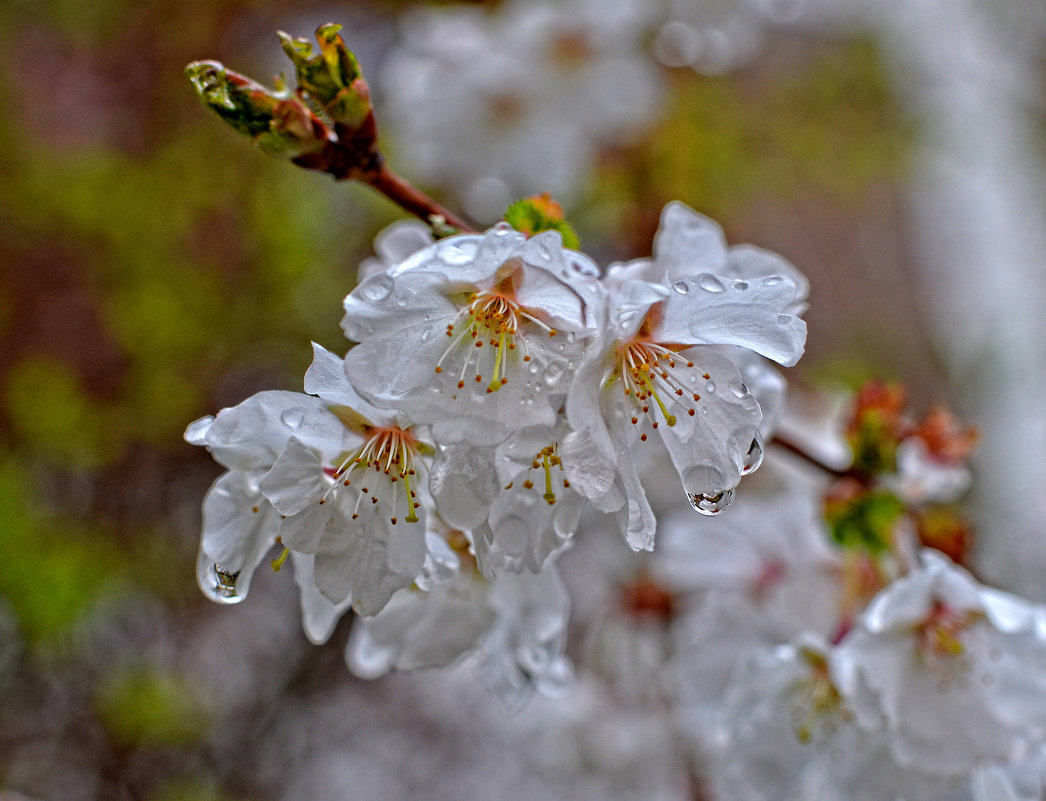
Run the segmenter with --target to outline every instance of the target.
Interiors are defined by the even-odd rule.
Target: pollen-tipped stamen
[[[549,454],[546,452],[542,454],[542,464],[545,476],[545,491],[543,498],[550,506],[556,503],[556,496],[552,488],[551,466],[550,461]]]
[[[270,562],[272,568],[274,572],[279,572],[289,557],[290,549],[285,546],[280,554]]]
[[[487,388],[488,393],[494,392],[501,388],[502,384],[502,370],[505,365],[505,354],[507,342],[507,333],[502,331],[498,339],[492,379]]]
[[[405,471],[402,476],[404,483],[404,490],[407,503],[408,513],[404,520],[409,523],[415,523],[419,521],[418,517],[415,510],[416,506],[413,500],[413,495],[411,491],[409,474]]]

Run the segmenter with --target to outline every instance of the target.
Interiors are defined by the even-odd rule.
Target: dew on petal
[[[738,280],[733,282],[732,286],[734,290],[741,291],[746,291],[748,288],[748,282]]]
[[[388,274],[380,273],[362,282],[359,288],[360,295],[365,299],[372,302],[379,302],[385,299],[392,292],[394,285],[394,281]]]
[[[285,410],[281,415],[281,419],[282,423],[292,429],[299,429],[305,418],[306,413],[304,409],[297,408]]]
[[[710,394],[715,393],[716,389],[716,385],[714,381],[708,380],[705,385],[705,390]]]
[[[689,290],[688,284],[684,281],[677,281],[672,284],[672,288],[679,294],[684,295],[688,294]]]
[[[765,278],[763,282],[765,286],[770,287],[776,286],[782,283],[783,278],[779,276],[770,276]]]
[[[715,276],[709,273],[703,273],[697,277],[698,286],[703,290],[707,292],[716,294],[725,291],[725,287],[721,281]]]
[[[757,431],[743,462],[741,474],[746,475],[756,471],[760,467],[763,462],[765,451],[763,443],[762,435]]]
[[[728,489],[714,494],[707,494],[687,493],[687,497],[693,509],[706,516],[714,516],[723,512],[732,504],[735,493],[733,489]]]

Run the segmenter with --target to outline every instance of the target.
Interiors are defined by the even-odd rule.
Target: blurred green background
[[[265,388],[297,389],[311,357],[310,339],[341,352],[340,305],[377,230],[402,214],[364,187],[341,185],[268,158],[226,129],[197,101],[181,70],[190,59],[215,58],[262,80],[278,68],[277,27],[303,36],[328,18],[348,22],[347,41],[359,49],[364,69],[376,67],[405,3],[296,4],[250,1],[8,0],[0,9],[0,455],[0,798],[204,800],[283,798],[279,783],[259,777],[243,754],[247,736],[287,694],[352,680],[339,660],[344,631],[325,648],[313,649],[295,632],[295,649],[248,665],[237,644],[265,637],[295,618],[291,576],[268,577],[251,596],[268,593],[291,611],[273,623],[261,612],[212,607],[193,580],[201,500],[219,470],[207,454],[181,441],[186,424]],[[604,154],[581,203],[568,211],[586,246],[604,261],[647,254],[662,205],[676,198],[723,222],[731,242],[749,241],[781,252],[807,272],[813,283],[809,355],[795,383],[876,373],[905,378],[919,390],[941,375],[914,314],[900,193],[917,130],[900,114],[874,41],[773,34],[755,64],[726,77],[707,78],[686,70],[664,70],[670,105],[642,143]],[[235,677],[209,680],[208,663],[194,648],[235,666]],[[267,689],[239,697],[232,685]]]

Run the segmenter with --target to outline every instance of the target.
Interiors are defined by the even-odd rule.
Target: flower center
[[[361,448],[349,454],[339,466],[329,473],[334,482],[320,503],[324,503],[328,495],[340,486],[350,486],[356,480],[359,490],[352,518],[358,519],[360,505],[365,497],[369,497],[373,505],[379,502],[378,494],[371,494],[371,487],[374,481],[388,481],[391,486],[401,480],[407,509],[406,522],[418,522],[416,493],[411,489],[411,479],[416,475],[415,464],[419,451],[419,444],[412,432],[394,426],[370,428],[370,436]],[[392,499],[391,522],[396,525],[397,493],[394,488],[390,494]]]
[[[842,698],[832,681],[827,660],[820,654],[804,648],[800,653],[807,666],[807,674],[797,681],[792,691],[795,704],[792,710],[794,732],[798,740],[803,743],[809,743],[813,738],[819,723],[825,723],[837,716],[846,719],[847,713],[842,703]]]
[[[970,626],[979,617],[975,612],[960,613],[937,600],[926,619],[915,628],[917,652],[928,669],[946,685],[971,669],[967,646],[964,639]]]
[[[508,370],[509,354],[520,346],[524,362],[531,361],[526,337],[520,329],[524,323],[530,322],[547,332],[550,337],[558,334],[555,330],[527,311],[509,293],[490,290],[483,290],[473,293],[451,322],[447,324],[446,335],[452,340],[438,361],[434,372],[442,373],[444,363],[450,355],[464,347],[465,355],[457,384],[458,389],[464,388],[471,367],[475,383],[483,384],[483,363],[490,364],[492,375],[486,389],[488,394],[496,391],[508,382]],[[484,352],[493,352],[492,357],[484,357]]]
[[[691,361],[683,361],[677,352],[663,345],[643,340],[633,340],[618,347],[615,353],[624,394],[638,410],[652,421],[654,429],[660,424],[651,411],[651,399],[656,404],[665,423],[669,426],[675,426],[677,417],[670,412],[666,401],[678,404],[690,417],[696,414],[695,405],[702,397],[688,388],[686,378],[692,384],[696,379],[696,374],[682,375],[683,368],[692,369],[695,364]],[[633,426],[640,422],[640,414],[634,414],[631,418]],[[704,373],[703,378],[709,380],[711,375]],[[647,439],[644,433],[640,439]]]

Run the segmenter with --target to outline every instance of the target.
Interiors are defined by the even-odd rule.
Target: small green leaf
[[[888,491],[877,490],[861,492],[849,498],[830,500],[826,503],[825,516],[832,539],[843,548],[856,548],[865,550],[873,554],[881,554],[890,548],[894,527],[906,508],[902,500]]]
[[[559,231],[565,247],[577,250],[580,246],[580,240],[570,223],[565,220],[562,206],[547,193],[539,195],[523,198],[510,205],[505,213],[504,218],[513,228],[530,236],[549,230]]]

